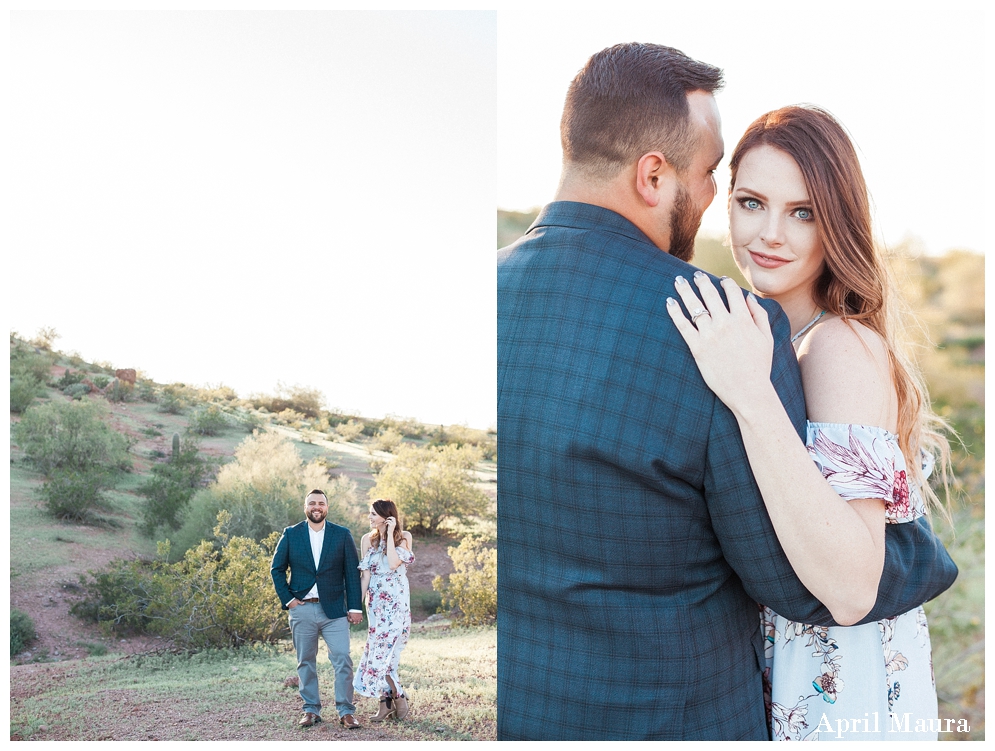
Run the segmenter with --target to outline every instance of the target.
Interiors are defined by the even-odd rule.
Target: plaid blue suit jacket
[[[763,648],[757,602],[764,602],[786,618],[833,626],[829,612],[798,582],[777,541],[751,472],[735,418],[705,385],[693,359],[665,310],[677,274],[689,277],[697,269],[657,249],[636,226],[612,211],[584,204],[560,201],[545,208],[524,238],[498,254],[499,609],[498,626],[498,739],[768,739],[761,683]],[[926,525],[889,525],[885,572],[877,605],[867,620],[899,614],[933,597],[951,584],[957,570]],[[771,378],[801,438],[805,423],[803,394],[786,318],[776,303],[765,302],[777,341]]]

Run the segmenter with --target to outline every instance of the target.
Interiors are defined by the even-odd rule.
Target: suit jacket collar
[[[339,526],[331,523],[325,518],[324,535],[322,542],[322,548],[319,560],[318,567],[314,570],[317,572],[325,561],[330,552],[333,534],[333,529]],[[305,543],[310,551],[310,529],[307,519],[296,526],[301,527],[301,532]],[[313,555],[307,559],[313,563]]]
[[[653,249],[658,250],[655,244],[639,229],[630,221],[618,213],[606,208],[590,204],[568,201],[558,201],[545,205],[527,232],[543,226],[555,226],[614,233],[648,245]]]

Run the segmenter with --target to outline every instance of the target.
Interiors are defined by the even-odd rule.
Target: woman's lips
[[[778,268],[790,262],[787,260],[764,255],[751,251],[749,251],[751,257],[758,266],[769,269]]]

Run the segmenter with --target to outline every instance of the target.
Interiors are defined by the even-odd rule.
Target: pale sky
[[[719,194],[704,217],[702,230],[723,237],[727,229],[728,157],[747,125],[764,112],[786,105],[807,102],[829,109],[848,129],[857,145],[874,203],[878,237],[893,244],[908,236],[919,237],[930,254],[956,247],[985,252],[991,247],[985,188],[992,176],[984,160],[992,142],[985,124],[985,103],[991,101],[984,52],[989,40],[982,3],[836,3],[664,2],[636,11],[605,6],[599,11],[500,11],[498,39],[498,206],[508,209],[525,209],[547,203],[553,197],[560,171],[559,120],[568,83],[592,53],[616,43],[634,41],[662,43],[725,69],[726,87],[716,98],[722,115],[726,157],[717,174]]]
[[[9,328],[29,337],[44,325],[58,329],[57,348],[141,370],[159,382],[230,385],[242,395],[272,391],[278,381],[319,387],[333,406],[374,417],[392,413],[431,423],[459,423],[485,428],[496,420],[495,372],[494,165],[496,157],[496,14],[492,12],[120,12],[12,12],[10,24],[10,163]]]

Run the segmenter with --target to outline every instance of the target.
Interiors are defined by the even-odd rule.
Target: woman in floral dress
[[[363,536],[361,543],[362,594],[367,606],[369,636],[354,681],[355,691],[361,695],[380,698],[379,711],[369,719],[375,722],[381,722],[391,717],[400,721],[408,715],[408,701],[398,678],[399,657],[408,640],[411,625],[410,596],[406,567],[414,562],[411,534],[401,530],[397,506],[391,500],[375,500],[371,506],[369,516],[371,532]]]
[[[763,115],[748,128],[731,158],[730,237],[734,259],[756,294],[778,301],[788,319],[800,368],[809,418],[806,445],[801,443],[770,382],[774,341],[766,312],[751,294],[745,299],[732,279],[721,279],[729,309],[706,274],[695,274],[696,293],[685,279],[675,285],[691,316],[689,321],[675,300],[668,300],[668,311],[694,355],[705,381],[736,416],[753,470],[779,540],[798,577],[843,626],[824,627],[791,622],[763,607],[761,621],[767,654],[772,735],[781,740],[937,740],[938,721],[928,631],[922,607],[890,619],[858,625],[874,605],[884,563],[884,525],[911,522],[938,501],[926,482],[937,452],[945,475],[950,451],[916,368],[902,356],[893,339],[885,269],[872,240],[868,195],[856,154],[846,133],[831,115],[815,107],[788,107]]]

